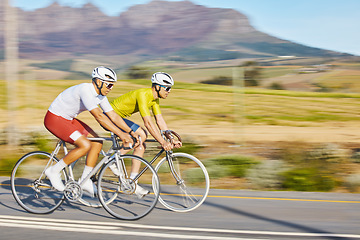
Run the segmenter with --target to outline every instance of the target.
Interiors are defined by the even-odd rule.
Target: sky
[[[250,19],[250,24],[258,30],[279,38],[314,47],[348,53],[360,56],[360,0],[189,0],[195,4],[213,8],[230,8],[238,11],[246,15]],[[133,5],[149,3],[152,0],[57,0],[58,3],[65,6],[80,7],[89,2],[99,7],[106,15],[115,16],[119,15]],[[54,0],[11,0],[12,5],[29,11],[41,8],[46,7],[54,2]],[[180,1],[178,0],[166,0],[169,1]]]

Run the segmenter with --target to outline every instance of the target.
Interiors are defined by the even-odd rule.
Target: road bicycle
[[[112,215],[118,218],[132,220],[138,219],[149,213],[155,205],[157,198],[167,208],[173,211],[182,212],[187,212],[198,208],[205,200],[208,194],[210,186],[209,176],[204,165],[195,157],[189,154],[170,151],[160,150],[150,162],[133,155],[121,155],[113,133],[111,133],[111,138],[105,138],[91,139],[96,140],[111,141],[113,144],[105,154],[102,149],[101,154],[105,156],[88,176],[93,175],[91,178],[94,182],[98,182],[99,202],[93,199],[81,194],[81,188],[76,184],[74,174],[74,165],[84,164],[84,161],[77,161],[68,166],[68,171],[62,171],[63,178],[68,183],[64,195],[52,188],[50,183],[44,173],[45,169],[59,160],[56,157],[61,147],[64,149],[64,154],[67,154],[67,149],[64,141],[59,141],[53,153],[49,153],[38,151],[32,152],[25,155],[16,163],[11,176],[11,185],[13,194],[17,202],[26,210],[33,213],[49,213],[53,211],[61,205],[62,201],[66,198],[71,202],[78,201],[87,206],[94,207],[98,207],[102,206]],[[146,178],[147,186],[153,194],[150,199],[146,199],[147,202],[140,213],[129,215],[133,211],[124,207],[121,211],[111,204],[113,200],[120,192],[117,187],[123,182],[129,181],[127,172],[130,171],[129,167],[132,159],[140,160],[144,166],[138,175],[134,180],[141,178],[141,181]],[[109,169],[116,160],[116,166],[123,172],[126,177],[125,181],[119,180]],[[121,192],[126,197],[133,197],[131,201],[125,202],[130,209],[134,200],[134,187],[129,186],[127,191]],[[180,135],[173,131],[167,131],[162,134],[169,141],[173,141],[174,136],[181,141]],[[159,161],[155,168],[157,174],[153,174],[152,165],[165,151],[167,155]],[[150,180],[151,172],[153,175],[152,186],[149,186]],[[156,142],[156,140],[150,139],[145,142]],[[159,175],[161,183],[161,190],[159,183]],[[102,191],[103,186],[108,191]],[[84,169],[81,165],[78,169]],[[97,169],[98,172],[94,174]],[[112,180],[113,177],[116,181]]]
[[[69,151],[64,141],[59,140],[56,145],[55,150],[51,153],[40,151],[31,152],[26,154],[18,160],[13,169],[11,176],[11,188],[13,196],[19,205],[24,209],[29,212],[37,214],[44,214],[53,212],[62,204],[65,199],[71,202],[79,202],[87,206],[96,207],[102,206],[108,213],[117,218],[125,220],[136,220],[145,216],[151,212],[157,203],[159,196],[160,186],[159,179],[155,170],[145,159],[134,155],[121,155],[120,150],[125,147],[120,145],[121,140],[112,132],[110,138],[88,138],[94,141],[111,141],[111,146],[106,153],[103,149],[100,153],[104,156],[91,172],[83,179],[79,182],[76,180],[73,169],[78,161],[71,164],[61,172],[62,179],[66,182],[64,192],[60,192],[54,189],[45,174],[45,170],[59,161],[57,157],[58,153],[62,149],[65,156]],[[82,190],[82,184],[90,178],[97,183],[97,193],[99,202],[95,203],[88,200]],[[136,160],[141,162],[142,170],[134,179],[129,179],[132,160]],[[143,197],[135,194],[136,188],[140,185],[150,193]]]
[[[148,163],[153,164],[165,151],[166,155],[154,166],[160,180],[161,186],[159,201],[165,207],[173,211],[180,212],[186,212],[191,211],[199,207],[205,200],[209,192],[210,186],[210,181],[208,173],[201,161],[192,155],[186,153],[167,151],[161,148],[159,152]],[[174,131],[169,130],[162,133],[165,139],[171,142],[176,138],[180,141],[182,141],[180,136]],[[147,140],[144,142],[156,142],[156,140]],[[153,189],[157,189],[155,185]]]

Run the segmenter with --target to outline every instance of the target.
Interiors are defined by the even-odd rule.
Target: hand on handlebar
[[[162,133],[165,139],[169,140],[168,141],[164,141],[166,142],[161,144],[164,150],[168,151],[174,148],[180,148],[182,145],[182,141],[180,136],[175,132],[171,130],[165,130],[167,131],[162,131]]]
[[[178,140],[173,140],[173,147],[178,148],[182,147],[182,142]]]
[[[132,131],[130,134],[130,135],[135,142],[135,146],[134,144],[133,148],[138,147],[141,143],[142,145],[140,136],[136,134],[136,133]]]
[[[130,149],[134,147],[134,141],[131,135],[127,134],[122,134],[122,136],[120,137],[122,141],[122,144],[124,148]]]
[[[169,142],[165,141],[162,143],[161,144],[162,148],[166,151],[168,151],[172,150],[173,146],[174,145]]]

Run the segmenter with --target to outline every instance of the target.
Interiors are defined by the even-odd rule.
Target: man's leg
[[[68,165],[75,161],[86,154],[91,148],[91,143],[86,137],[82,135],[74,142],[74,145],[77,147],[72,150],[63,158],[64,162]]]
[[[88,176],[95,166],[99,156],[99,154],[102,148],[102,142],[100,141],[91,141],[90,143],[90,147],[86,160],[86,164],[83,171],[82,175],[78,182],[80,182],[85,178]],[[87,191],[90,195],[91,196],[93,197],[96,192],[96,187],[92,181],[91,179],[87,179],[82,185],[83,190]],[[99,137],[93,132],[88,135],[88,137]]]
[[[101,141],[91,141],[91,145],[90,150],[88,153],[86,161],[86,166],[88,166],[94,168],[98,159],[100,151],[101,151],[103,145]]]
[[[143,158],[146,146],[145,143],[147,136],[144,130],[140,127],[135,131],[136,134],[140,136],[142,142],[141,143],[138,147],[136,147],[133,154],[135,155]],[[132,162],[132,166],[131,173],[137,174],[138,173],[141,166],[141,162],[138,161],[133,159]]]
[[[64,191],[65,187],[61,180],[60,173],[65,167],[86,154],[90,149],[90,142],[85,136],[81,136],[73,143],[76,147],[67,154],[66,156],[53,166],[48,168],[45,172],[45,173],[50,180],[54,188],[55,188],[60,191]]]

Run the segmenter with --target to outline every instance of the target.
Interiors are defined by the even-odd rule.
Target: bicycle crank
[[[64,192],[64,196],[71,202],[76,202],[82,197],[83,191],[81,187],[78,182],[74,181],[69,181],[71,182],[66,183]]]

